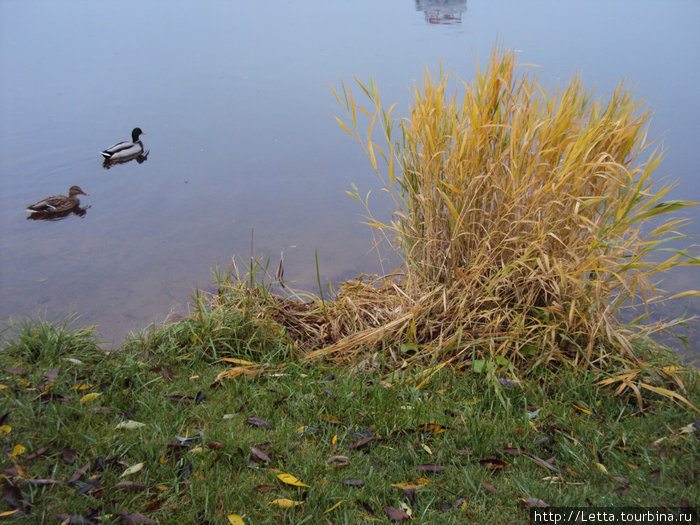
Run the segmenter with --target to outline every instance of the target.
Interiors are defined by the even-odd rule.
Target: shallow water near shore
[[[483,65],[495,41],[517,50],[520,64],[537,64],[541,80],[554,85],[578,71],[586,84],[602,96],[626,77],[639,100],[647,100],[655,115],[648,136],[660,138],[668,151],[656,177],[679,181],[669,198],[700,201],[700,154],[696,137],[700,108],[695,99],[700,88],[700,3],[692,1],[665,4],[643,1],[564,3],[552,0],[528,4],[516,2],[400,0],[381,2],[140,2],[124,0],[117,13],[108,2],[0,2],[0,319],[42,315],[52,320],[77,311],[80,324],[98,324],[101,339],[119,344],[128,332],[185,312],[194,289],[212,290],[212,268],[227,268],[232,256],[249,259],[251,234],[254,229],[254,252],[270,258],[271,274],[284,250],[285,276],[294,288],[317,292],[314,250],[318,250],[321,281],[337,283],[361,273],[391,272],[395,267],[388,255],[383,266],[371,245],[371,232],[362,223],[362,208],[345,194],[354,182],[363,192],[374,189],[372,201],[382,217],[377,179],[362,151],[336,123],[333,115],[342,113],[329,88],[343,78],[375,79],[384,102],[399,101],[399,112],[406,108],[412,84],[440,64],[469,81],[476,60]],[[75,183],[91,195],[80,199],[87,212],[55,221],[26,221],[25,206],[47,195],[66,192]],[[136,125],[148,132],[142,139],[150,154],[147,160],[103,168],[99,151],[119,140],[127,140]],[[697,269],[671,274],[662,287],[672,292],[699,288]],[[693,298],[663,309],[663,316],[700,314],[700,301]],[[691,332],[688,350],[669,339],[689,360],[700,358],[700,334]],[[700,234],[700,209],[690,209],[694,222],[685,233]]]

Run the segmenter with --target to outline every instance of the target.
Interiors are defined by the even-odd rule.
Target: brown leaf
[[[58,374],[60,371],[60,367],[58,367],[44,372],[43,377],[50,383],[54,383]]]
[[[487,482],[482,480],[481,483],[481,484],[485,490],[486,490],[493,493],[497,493],[499,492],[497,488],[494,487],[494,486]]]
[[[272,461],[271,460],[267,454],[256,448],[251,446],[250,449],[251,452],[255,458],[266,463],[270,463]]]
[[[658,479],[660,475],[660,470],[657,469],[650,472],[650,478],[653,480],[658,480]]]
[[[340,483],[345,485],[359,487],[364,486],[365,482],[361,479],[352,478],[350,479],[344,479],[339,481]]]
[[[525,456],[529,458],[537,464],[544,468],[555,472],[561,475],[563,475],[561,471],[558,468],[551,464],[551,462],[543,459],[537,456],[530,454],[525,454]]]
[[[223,448],[224,446],[222,443],[214,441],[210,441],[209,443],[208,441],[208,446],[210,449],[217,450]]]
[[[254,416],[253,416],[246,419],[246,423],[253,426],[257,426],[265,428],[272,428],[272,425],[267,421],[261,418]]]
[[[41,486],[50,485],[55,485],[60,484],[63,482],[57,480],[45,479],[22,479],[21,481],[28,484]]]
[[[94,525],[94,522],[88,519],[78,515],[55,514],[55,517],[61,520],[62,524],[71,525]]]
[[[258,492],[264,493],[277,490],[278,488],[275,486],[267,484],[263,484],[252,487],[254,488],[252,489]]]
[[[353,449],[358,449],[363,447],[375,439],[375,437],[373,436],[367,436],[354,443],[350,444],[350,448]]]
[[[66,464],[71,465],[75,462],[76,457],[76,453],[77,454],[75,450],[70,448],[65,448],[61,451],[61,455],[63,460]]]
[[[90,466],[90,463],[86,463],[86,464],[79,468],[71,477],[68,482],[69,483],[73,483],[75,482],[83,476]]]
[[[416,468],[418,471],[429,472],[440,472],[445,471],[447,467],[439,465],[431,464],[420,464],[422,465],[417,465]]]
[[[163,377],[169,380],[172,380],[172,376],[168,368],[164,365],[160,365],[150,369],[150,371],[154,371],[155,372],[159,371],[162,373]]]
[[[504,454],[510,455],[513,456],[519,456],[523,455],[523,451],[521,449],[512,447],[506,447],[504,448],[499,448],[498,451]]]
[[[370,505],[364,501],[359,499],[358,498],[357,503],[361,505],[366,513],[372,516],[376,515]]]
[[[489,458],[480,460],[479,461],[480,464],[492,470],[499,470],[512,464],[508,462],[497,458]]]
[[[327,463],[338,463],[338,466],[344,466],[348,464],[349,464],[349,457],[341,455],[333,455],[327,459]]]
[[[631,484],[630,480],[626,478],[619,476],[611,476],[611,478],[620,483],[624,485],[628,485]]]
[[[24,458],[26,462],[34,459],[44,454],[49,448],[50,447],[45,446],[38,449],[30,454]]]
[[[139,524],[155,525],[157,522],[140,513],[127,513],[124,509],[120,509],[118,514],[120,517],[122,523],[126,525],[141,525]]]
[[[147,485],[135,482],[129,481],[122,481],[113,486],[114,489],[122,489],[130,491],[139,492],[143,491],[147,489]]]
[[[547,503],[540,499],[536,498],[522,498],[521,501],[522,505],[526,507],[546,507],[550,506]]]
[[[624,494],[624,493],[628,492],[629,488],[628,486],[623,485],[618,487],[613,490],[614,493],[619,496]]]
[[[411,518],[405,511],[400,509],[391,507],[384,507],[384,510],[391,520],[399,522],[405,521]]]

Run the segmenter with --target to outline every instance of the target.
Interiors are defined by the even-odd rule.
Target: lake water
[[[321,280],[333,282],[381,270],[367,227],[361,224],[362,208],[344,193],[354,182],[364,192],[379,185],[360,147],[339,128],[332,115],[342,113],[330,90],[341,78],[376,79],[383,100],[405,109],[412,84],[440,64],[469,81],[476,60],[484,64],[495,41],[517,51],[519,62],[538,64],[541,80],[554,84],[576,72],[599,94],[611,91],[623,77],[655,111],[650,136],[661,136],[669,151],[656,176],[680,181],[670,197],[700,201],[698,129],[700,122],[700,1],[663,2],[632,0],[612,2],[453,0],[253,1],[121,1],[117,10],[114,3],[87,1],[41,2],[0,2],[0,318],[44,315],[52,320],[76,311],[82,324],[98,324],[102,339],[119,343],[128,332],[185,311],[194,288],[211,289],[213,266],[226,267],[232,256],[248,257],[252,228],[256,253],[270,257],[275,268],[281,250],[285,255],[285,275],[298,289],[316,290],[314,251],[318,250]],[[25,206],[44,196],[67,191],[75,183],[91,195],[82,199],[88,213],[52,222],[26,220]],[[148,133],[142,138],[150,154],[148,160],[103,169],[100,151],[118,140],[126,140],[137,125]],[[665,284],[672,292],[698,287],[698,271],[672,274]],[[674,312],[700,313],[699,300],[679,302]],[[689,357],[697,357],[700,338],[694,334]],[[694,223],[686,233],[700,234],[697,208]]]

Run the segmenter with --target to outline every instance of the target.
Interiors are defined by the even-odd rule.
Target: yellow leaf
[[[344,500],[340,500],[334,505],[325,511],[324,514],[328,513],[339,507],[342,504]]]
[[[169,490],[170,487],[167,485],[161,484],[159,484],[154,487],[158,489],[158,490],[163,491]]]
[[[94,400],[100,396],[102,394],[93,392],[85,395],[81,398],[79,402],[82,404],[82,403],[86,403]]]
[[[333,436],[331,441],[331,445],[335,446],[334,445],[336,444],[338,436],[337,435],[337,434]]]
[[[608,470],[607,469],[603,464],[596,462],[594,464],[599,471],[600,471],[604,474],[608,474]]]
[[[146,424],[131,420],[127,420],[120,423],[114,428],[117,429],[122,429],[131,430],[146,426],[144,425]]]
[[[159,459],[159,463],[162,464],[166,463],[167,460],[162,456],[160,456]]]
[[[25,452],[26,452],[26,447],[20,444],[18,444],[14,446],[14,447],[11,454],[13,458],[14,457],[21,455]]]
[[[189,377],[190,380],[196,380],[200,379],[200,376],[198,375],[194,375]]]
[[[586,414],[590,415],[592,414],[591,411],[585,408],[574,403],[572,403],[572,406],[576,409]]]
[[[0,383],[0,390],[8,388],[7,385]],[[14,512],[16,511],[11,511]]]
[[[302,487],[309,487],[309,485],[303,483],[295,477],[289,474],[283,472],[277,476],[283,483],[290,485]]]
[[[431,451],[430,447],[425,444],[421,444],[422,448],[430,455],[432,455],[432,451]]]
[[[122,473],[120,477],[125,477],[134,474],[138,472],[143,468],[144,464],[143,462],[135,464],[130,467],[129,467]]]
[[[261,366],[259,364],[244,360],[240,359],[232,358],[220,358],[221,361],[230,362],[236,364],[244,365],[249,366]]]
[[[305,503],[302,501],[296,501],[284,498],[280,498],[272,501],[270,504],[279,506],[283,508],[289,508],[300,505]]]
[[[12,429],[12,427],[8,425],[3,425],[1,426],[0,427],[0,436],[2,436],[6,435],[10,433]]]
[[[201,453],[203,452],[203,448],[200,446],[192,448],[189,452],[192,454],[196,454]]]
[[[402,490],[408,490],[424,488],[426,484],[427,483],[417,482],[411,482],[391,484],[392,487],[394,487],[398,488]]]
[[[0,518],[4,517],[8,517],[20,512],[19,508],[14,510],[1,512],[0,514]]]
[[[239,514],[232,514],[227,516],[228,519],[231,525],[245,525],[245,523]]]

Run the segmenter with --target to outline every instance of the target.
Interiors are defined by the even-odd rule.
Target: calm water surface
[[[105,2],[0,2],[0,318],[46,315],[50,320],[77,311],[82,324],[98,324],[103,340],[120,342],[126,333],[184,311],[194,288],[211,289],[213,266],[226,267],[232,256],[248,256],[251,230],[255,230],[255,252],[271,257],[275,266],[280,251],[285,251],[285,277],[296,281],[295,288],[315,289],[314,249],[318,249],[322,280],[337,282],[360,273],[382,271],[376,254],[370,251],[370,232],[360,222],[362,209],[343,193],[353,182],[366,191],[378,186],[362,150],[336,125],[333,115],[341,113],[329,88],[341,77],[375,78],[384,101],[407,105],[410,87],[428,66],[434,69],[441,63],[464,79],[471,79],[475,57],[484,63],[494,42],[517,50],[520,62],[538,64],[542,80],[554,83],[580,71],[587,85],[602,95],[624,78],[655,111],[650,135],[661,136],[668,153],[656,176],[680,181],[671,197],[700,200],[700,151],[698,144],[700,73],[700,1],[666,3],[634,0],[609,2],[447,0],[211,2],[122,0],[118,11]],[[53,222],[27,221],[24,206],[46,195],[65,192],[75,183],[91,195],[81,199],[88,213]],[[102,169],[100,150],[128,136],[135,125],[148,132],[142,139],[151,152],[147,161]],[[670,275],[665,288],[675,291],[698,287],[698,271]],[[677,312],[700,313],[698,300],[678,304]],[[688,233],[700,234],[698,216]],[[689,355],[698,356],[697,333]]]

